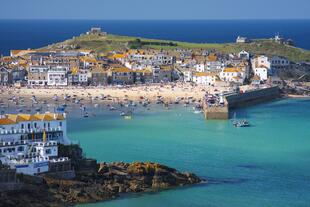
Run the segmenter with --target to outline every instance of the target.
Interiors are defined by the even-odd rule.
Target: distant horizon
[[[98,21],[270,21],[270,20],[275,21],[279,21],[298,20],[310,20],[310,18],[290,18],[286,19],[280,18],[268,18],[270,19],[264,18],[256,18],[250,19],[252,18],[246,19],[232,19],[234,18],[228,19],[87,19],[67,18],[44,18],[40,19],[34,18],[0,18],[0,22],[2,20],[22,20],[20,21],[29,20],[34,20],[38,21],[43,20],[60,20],[58,21],[65,20],[70,20],[75,21],[73,20],[80,21],[89,21],[93,20]]]
[[[190,1],[186,0],[147,0],[120,0],[116,1],[100,0],[90,0],[86,1],[80,0],[55,0],[51,1],[39,0],[29,0],[25,1],[15,0],[1,0],[2,9],[0,15],[0,19],[79,19],[96,20],[184,20],[236,20],[243,19],[247,20],[254,19],[310,19],[310,15],[309,11],[310,5],[310,0],[286,0],[284,3],[283,0],[254,0],[250,1],[246,0],[216,0],[194,0]]]

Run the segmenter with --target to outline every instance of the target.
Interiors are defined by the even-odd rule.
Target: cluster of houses
[[[99,54],[89,50],[61,51],[63,50],[53,51],[17,50],[12,50],[10,56],[0,58],[0,85],[7,85],[18,84],[32,86],[56,86],[79,85],[96,85],[94,86],[113,84],[126,84],[145,83],[168,82],[173,80],[173,73],[175,58],[164,52],[134,50],[130,50],[122,52],[113,52],[105,54]]]
[[[187,82],[193,82],[198,84],[211,85],[232,83],[236,84],[253,83],[258,84],[266,81],[274,71],[284,69],[289,67],[291,63],[288,59],[278,56],[268,56],[262,55],[254,56],[246,51],[242,51],[237,54],[223,54],[213,51],[181,49],[169,50],[158,50],[150,49],[142,50],[134,49],[136,50],[114,51],[106,53],[96,53],[90,50],[12,50],[10,56],[1,57],[0,62],[0,85],[55,86],[79,85],[83,86],[125,85],[130,84],[153,83],[168,82],[176,80],[181,80]],[[91,32],[97,34],[104,35],[100,30],[95,28]]]
[[[180,61],[176,68],[178,68],[184,73],[184,81],[189,82],[194,82],[198,84],[212,85],[235,84],[240,85],[252,83],[253,84],[260,84],[266,82],[270,76],[275,75],[277,70],[283,70],[289,67],[291,63],[287,58],[276,56],[269,57],[265,55],[261,55],[253,56],[246,51],[242,51],[237,54],[224,55],[217,53],[209,53],[205,56],[201,55],[196,55],[187,61]]]

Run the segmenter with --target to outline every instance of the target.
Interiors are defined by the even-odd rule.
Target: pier
[[[243,107],[257,104],[273,100],[280,96],[280,92],[278,86],[272,87],[264,88],[242,92],[226,93],[222,94],[220,98],[214,99],[213,97],[212,101],[206,97],[203,104],[203,108],[204,114],[206,119],[214,119],[225,120],[229,119],[229,110],[231,109]]]

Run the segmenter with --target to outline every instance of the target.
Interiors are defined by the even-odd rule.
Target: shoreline
[[[154,103],[160,98],[164,102],[173,102],[177,99],[184,100],[190,97],[199,103],[204,96],[205,92],[211,90],[211,87],[200,86],[196,86],[189,84],[159,84],[159,85],[123,87],[89,87],[85,88],[81,87],[47,88],[2,88],[0,96],[0,102],[4,105],[9,104],[10,99],[17,106],[20,104],[31,104],[32,102],[31,98],[35,96],[37,100],[38,104],[42,102],[46,102],[46,104],[50,104],[54,103],[58,104],[67,103],[78,104],[73,102],[73,99],[78,101],[79,104],[98,103],[116,103],[132,101],[134,102],[147,101]],[[58,97],[58,101],[52,100],[56,94]],[[69,96],[68,100],[65,100],[65,96]],[[12,100],[13,97],[16,100]]]
[[[287,95],[283,97],[285,98],[296,99],[301,99],[306,98],[304,99],[310,98],[310,96],[302,95],[289,94],[285,94]]]
[[[97,163],[97,160],[87,158],[82,155],[82,148],[77,145],[62,145],[62,155],[71,155],[72,162],[75,176],[65,179],[64,176],[68,171],[60,172],[53,174],[49,173],[38,176],[34,176],[19,174],[17,176],[22,185],[21,189],[12,193],[8,192],[0,193],[0,197],[4,206],[70,206],[78,204],[85,204],[109,201],[116,199],[123,195],[128,195],[138,193],[158,192],[186,186],[191,186],[202,183],[207,183],[207,181],[192,173],[182,172],[168,166],[150,162],[138,162],[128,163],[120,162],[104,163],[106,162]]]

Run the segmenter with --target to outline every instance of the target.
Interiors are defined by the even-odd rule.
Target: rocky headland
[[[163,190],[171,188],[200,183],[202,180],[194,174],[190,173],[182,173],[173,168],[168,167],[164,165],[149,162],[145,163],[141,162],[129,163],[118,162],[110,163],[98,163],[94,160],[80,157],[81,153],[80,147],[74,150],[70,150],[66,149],[66,154],[71,156],[75,177],[68,179],[58,178],[48,174],[37,177],[22,175],[18,175],[19,182],[23,183],[23,187],[17,191],[0,193],[0,206],[68,206],[80,203],[86,203],[104,201],[114,199],[125,193],[130,193],[151,192]]]

